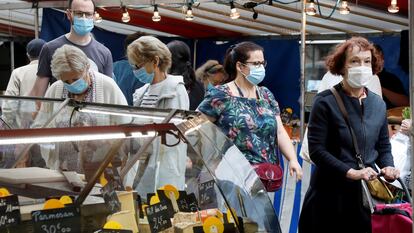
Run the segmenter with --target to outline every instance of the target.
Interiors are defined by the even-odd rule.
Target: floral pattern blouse
[[[278,104],[273,95],[266,87],[257,87],[259,99],[248,98],[233,96],[227,84],[210,88],[207,92],[205,98],[198,108],[203,113],[216,119],[215,123],[233,142],[244,155],[251,164],[266,162],[276,163],[280,162],[277,156],[277,125],[276,116],[280,115],[280,110]]]

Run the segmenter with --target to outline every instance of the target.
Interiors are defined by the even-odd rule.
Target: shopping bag
[[[392,148],[392,152],[394,163],[395,168],[399,169],[400,171],[400,177],[404,182],[406,186],[410,187],[411,177],[411,148],[410,137],[400,132],[397,132],[390,140],[390,141]]]

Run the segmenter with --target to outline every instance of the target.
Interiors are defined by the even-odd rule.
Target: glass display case
[[[222,220],[226,222],[234,222],[235,232],[278,232],[279,228],[276,215],[268,195],[260,180],[244,156],[228,138],[212,123],[196,112],[168,109],[154,109],[79,102],[69,99],[61,100],[53,99],[0,96],[1,111],[0,126],[0,186],[8,188],[11,193],[36,200],[55,196],[70,195],[74,198],[74,205],[81,209],[93,197],[103,197],[108,215],[114,215],[116,208],[105,197],[105,193],[131,191],[135,199],[139,197],[141,206],[135,212],[140,232],[146,231],[141,224],[151,224],[151,232],[155,231],[148,217],[145,221],[145,214],[149,214],[149,208],[145,209],[146,205],[153,205],[152,197],[155,193],[161,201],[160,190],[165,190],[171,185],[177,189],[181,195],[196,196],[196,208],[182,211],[181,202],[176,209],[176,201],[171,201],[174,212],[184,212],[195,215],[193,226],[202,222],[202,214],[215,212],[211,215],[223,218],[220,213],[229,213],[233,220]],[[173,233],[178,224],[177,214],[172,214],[171,218]],[[82,221],[82,232],[95,232],[97,225],[86,229]],[[133,233],[139,230],[131,229]]]

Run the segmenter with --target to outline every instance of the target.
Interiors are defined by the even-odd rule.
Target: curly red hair
[[[366,39],[362,37],[353,37],[336,46],[334,50],[326,58],[326,67],[332,74],[337,75],[344,75],[344,68],[346,60],[347,52],[352,51],[353,47],[358,47],[362,51],[371,51],[372,59],[371,61],[373,74],[378,74],[383,68],[384,61],[379,51],[375,48],[373,44]]]

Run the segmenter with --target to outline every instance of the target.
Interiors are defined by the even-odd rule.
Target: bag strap
[[[357,139],[354,131],[350,123],[348,113],[346,109],[343,101],[337,90],[334,88],[336,87],[332,87],[330,90],[333,94],[335,98],[341,112],[350,131],[352,138],[352,142],[356,153],[355,156],[357,159],[359,168],[361,169],[365,168],[360,151],[358,145]]]

